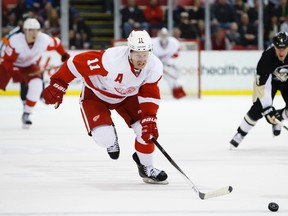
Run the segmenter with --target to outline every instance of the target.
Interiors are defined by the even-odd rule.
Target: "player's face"
[[[150,53],[149,51],[133,51],[130,53],[131,61],[132,65],[133,63],[134,68],[139,69],[137,70],[142,70],[145,66],[149,57]]]
[[[288,47],[284,48],[277,48],[275,47],[276,54],[280,62],[281,60],[283,62],[285,59],[288,53]]]
[[[25,29],[25,34],[27,43],[31,43],[35,42],[36,39],[38,34],[39,30],[35,29]]]

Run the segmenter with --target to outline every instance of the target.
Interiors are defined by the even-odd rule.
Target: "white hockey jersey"
[[[27,67],[33,64],[37,64],[37,62],[40,58],[42,56],[43,52],[47,50],[51,50],[56,49],[62,56],[65,52],[64,49],[59,38],[51,37],[45,33],[39,32],[37,37],[32,47],[30,47],[27,43],[25,38],[25,34],[21,32],[12,36],[9,40],[9,44],[6,48],[5,51],[4,60],[12,61],[13,62],[15,66],[22,67]],[[57,49],[61,47],[60,51],[57,50]]]
[[[70,58],[50,79],[57,79],[69,83],[76,77],[83,79],[84,85],[93,91],[97,97],[106,102],[112,104],[120,103],[129,96],[138,95],[139,103],[155,104],[157,107],[160,99],[160,91],[158,85],[158,81],[161,79],[163,70],[163,65],[159,59],[155,55],[151,53],[143,70],[138,75],[133,67],[128,58],[129,51],[128,46],[121,46],[119,47],[115,47],[102,51],[90,51],[82,53]]]
[[[174,58],[178,56],[180,48],[180,44],[178,40],[176,38],[169,36],[167,39],[167,45],[166,43],[164,47],[161,43],[160,37],[157,37],[152,39],[153,45],[153,52],[163,63],[164,64],[172,64]]]

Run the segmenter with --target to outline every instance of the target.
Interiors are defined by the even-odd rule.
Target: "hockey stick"
[[[192,187],[192,188],[198,196],[199,198],[203,200],[211,198],[225,195],[231,193],[233,189],[232,186],[229,186],[225,187],[212,191],[206,193],[200,192],[200,191],[197,187],[175,162],[164,149],[155,138],[151,138],[152,141],[164,155],[173,166],[181,173],[184,178]]]

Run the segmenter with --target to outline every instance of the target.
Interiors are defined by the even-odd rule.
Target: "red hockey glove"
[[[67,59],[71,56],[67,53],[64,53],[61,57],[61,61],[64,62],[67,60],[69,60]]]
[[[159,136],[156,122],[157,120],[157,118],[153,116],[147,116],[141,119],[142,131],[142,138],[145,142],[149,142],[152,137],[154,137],[157,141],[158,136]]]
[[[58,108],[62,102],[63,98],[64,95],[68,87],[68,84],[62,81],[58,80],[54,80],[52,79],[49,86],[46,88],[44,90],[42,94],[46,104],[55,104],[55,108]]]
[[[283,120],[280,113],[276,110],[275,109],[273,106],[270,106],[268,107],[264,109],[263,108],[262,114],[266,119],[269,124],[273,124],[273,125],[277,124],[277,120],[281,121],[282,120]]]

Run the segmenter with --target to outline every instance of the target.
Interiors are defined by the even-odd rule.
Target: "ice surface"
[[[164,169],[169,175],[169,185],[149,185],[142,182],[132,157],[134,150],[134,135],[131,129],[127,128],[123,120],[113,113],[114,122],[117,128],[121,151],[118,161],[111,160],[105,150],[94,143],[93,139],[88,136],[79,110],[78,97],[66,97],[58,110],[39,102],[32,117],[33,125],[29,130],[22,129],[21,121],[22,105],[18,97],[0,97],[0,216],[87,216],[94,215],[173,216],[191,215],[208,216],[253,216],[288,215],[288,140],[288,131],[283,130],[279,137],[272,137],[271,127],[264,119],[260,120],[236,150],[229,151],[229,142],[252,103],[250,96],[220,97],[211,96],[200,99],[188,99],[180,100],[164,99],[159,110],[158,123],[160,135],[158,141],[199,189],[206,192],[230,185],[235,189],[231,194],[221,197],[204,200],[199,199],[189,185],[158,149],[155,150],[154,164],[157,168]],[[272,201],[278,203],[280,207],[277,213],[270,212],[267,205]],[[275,104],[278,109],[284,106],[281,97],[276,97]]]

